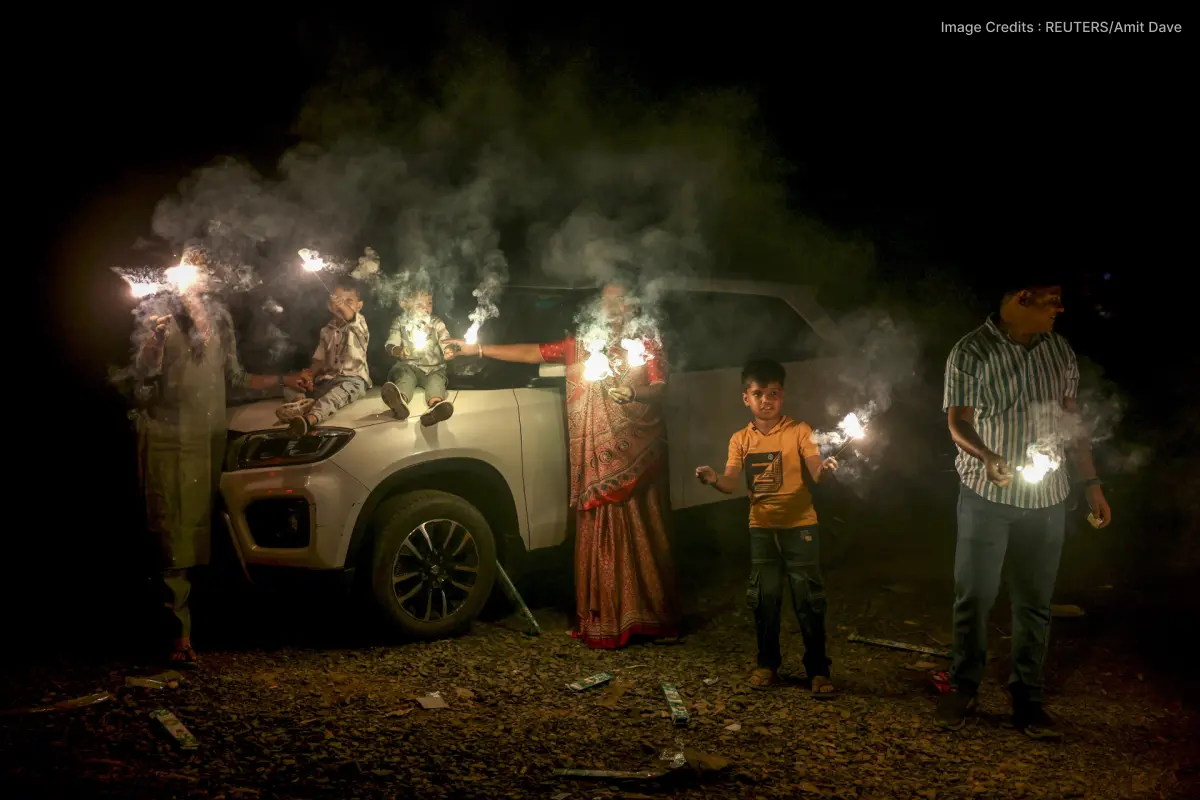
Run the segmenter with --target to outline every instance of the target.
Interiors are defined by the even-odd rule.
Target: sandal
[[[828,677],[822,676],[816,676],[811,679],[811,688],[813,699],[830,699],[836,696],[836,689]]]
[[[181,667],[192,668],[198,666],[198,657],[196,651],[189,645],[177,645],[170,654],[169,660],[172,665]]]
[[[749,681],[751,687],[757,689],[766,689],[776,687],[782,683],[776,671],[766,668],[758,668],[751,675]]]

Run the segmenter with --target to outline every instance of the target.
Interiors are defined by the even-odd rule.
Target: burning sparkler
[[[326,291],[332,294],[328,286],[319,274],[327,265],[324,259],[320,257],[318,252],[307,249],[302,249],[297,252],[302,261],[302,265],[303,269],[316,276]]]
[[[838,427],[842,434],[848,438],[847,442],[832,456],[835,458],[857,439],[865,438],[866,432],[865,427],[857,415],[853,413],[849,413],[839,422]]]
[[[1037,444],[1029,445],[1027,452],[1030,463],[1026,465],[1018,465],[1015,470],[1021,474],[1022,478],[1026,483],[1038,483],[1048,474],[1059,468],[1059,461],[1043,447]]]
[[[622,348],[626,351],[626,358],[627,362],[630,367],[635,367],[644,365],[648,359],[645,350],[645,344],[643,340],[639,339],[623,339],[621,343]]]
[[[464,339],[465,343],[469,345],[473,345],[477,343],[480,324],[479,322],[474,322],[468,329],[465,334]]]
[[[423,327],[411,329],[410,333],[413,344],[416,351],[422,351],[428,346],[428,331]]]
[[[198,267],[182,261],[178,265],[165,270],[165,277],[168,283],[179,293],[184,293],[198,281],[200,276]]]
[[[139,300],[148,297],[161,291],[165,288],[162,283],[159,273],[151,270],[129,270],[115,267],[111,269],[124,280],[129,287],[131,297]]]
[[[606,346],[605,340],[599,339],[593,339],[586,344],[590,354],[585,362],[584,371],[584,379],[593,382],[603,380],[613,374],[609,360],[604,351]]]

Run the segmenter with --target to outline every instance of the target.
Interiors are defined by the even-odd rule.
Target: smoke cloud
[[[430,291],[436,315],[458,319],[485,342],[503,307],[503,293],[514,274],[586,287],[622,279],[636,308],[631,334],[657,335],[661,278],[718,271],[777,280],[800,263],[814,265],[803,281],[830,285],[859,281],[873,265],[873,252],[860,242],[843,240],[787,209],[782,173],[766,144],[755,133],[757,111],[748,97],[732,90],[645,101],[602,82],[593,67],[583,60],[527,71],[497,48],[476,42],[440,76],[436,93],[419,94],[413,82],[376,71],[337,68],[310,94],[294,130],[303,143],[286,154],[266,173],[244,161],[224,157],[191,175],[154,211],[153,232],[172,246],[177,258],[202,266],[230,304],[269,318],[238,343],[249,366],[261,370],[299,365],[327,314],[325,290],[302,266],[298,251],[311,248],[327,261],[320,278],[348,274],[367,288],[367,315],[374,329],[385,327],[413,291]],[[144,298],[137,314],[145,318],[170,303],[170,291]],[[580,322],[584,326],[598,321],[597,306]]]
[[[860,478],[877,468],[890,440],[885,414],[890,409],[897,394],[914,385],[917,379],[916,370],[921,354],[921,344],[914,323],[880,309],[863,309],[847,315],[838,322],[840,337],[848,346],[847,350],[835,353],[827,347],[821,351],[828,355],[840,355],[842,366],[833,385],[827,388],[826,413],[835,423],[814,431],[814,437],[823,458],[840,452],[840,480]],[[863,426],[860,432],[854,424]]]

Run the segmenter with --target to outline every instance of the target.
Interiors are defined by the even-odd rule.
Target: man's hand
[[[715,484],[718,479],[718,477],[714,469],[708,466],[703,466],[696,468],[695,473],[697,478],[702,484],[709,485]]]
[[[1093,516],[1096,519],[1095,528],[1101,528],[1107,527],[1111,522],[1111,510],[1100,485],[1087,486],[1086,495],[1088,504]]]
[[[835,457],[830,456],[820,463],[823,471],[828,471],[835,472],[839,468],[839,464]]]
[[[991,454],[985,462],[985,466],[987,479],[994,484],[1001,487],[1007,487],[1012,482],[1012,470],[1004,459],[998,455]]]
[[[306,386],[311,389],[311,378],[305,378],[303,372],[294,374],[287,375],[282,378],[283,384],[290,389],[298,392],[307,391]]]
[[[611,388],[607,390],[608,395],[613,402],[622,405],[629,403],[635,399],[635,392],[633,388],[624,386]]]

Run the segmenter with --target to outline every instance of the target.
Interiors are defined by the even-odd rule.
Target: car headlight
[[[314,463],[329,458],[344,447],[354,435],[354,430],[339,428],[317,428],[302,438],[293,438],[285,431],[263,431],[251,433],[238,438],[231,449],[228,470],[251,469]]]

